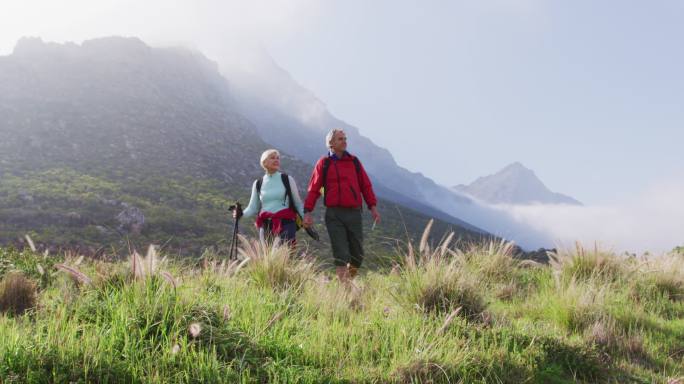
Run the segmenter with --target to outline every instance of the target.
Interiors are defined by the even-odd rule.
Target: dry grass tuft
[[[667,295],[669,299],[676,301],[680,301],[684,300],[684,256],[676,254],[668,254],[657,257],[646,258],[643,262],[641,269],[647,271],[646,275],[642,275],[647,282],[652,284],[659,293]]]
[[[157,246],[153,245],[149,245],[146,255],[142,257],[135,251],[129,256],[130,274],[135,280],[148,281],[151,277],[159,276],[176,290],[179,284],[172,274],[163,270],[167,265],[168,262],[166,256],[160,258]]]
[[[583,331],[596,322],[602,319],[608,318],[607,307],[606,303],[608,294],[610,290],[606,285],[596,284],[588,284],[580,280],[573,278],[568,282],[563,282],[557,274],[555,277],[557,303],[550,305],[550,309],[556,311],[559,316],[559,320],[571,331]]]
[[[648,359],[648,355],[644,346],[643,337],[637,333],[627,334],[624,330],[620,330],[615,321],[608,317],[596,321],[590,326],[586,328],[583,334],[584,339],[587,343],[598,347],[613,359],[620,355],[635,359]]]
[[[256,239],[251,240],[241,235],[241,246],[238,250],[240,258],[244,260],[249,260],[244,267],[245,272],[257,284],[275,289],[300,289],[308,280],[314,280],[317,271],[316,264],[313,258],[309,257],[297,258],[288,244],[281,244],[278,238],[273,243],[267,242],[262,242]]]
[[[450,382],[459,383],[458,378],[450,377],[450,375],[445,368],[444,370],[443,364],[427,359],[418,359],[410,362],[395,369],[391,376],[392,378],[392,382],[401,383],[423,383],[446,382]]]
[[[76,282],[80,285],[92,285],[92,279],[85,274],[79,270],[74,266],[69,265],[65,264],[56,264],[55,267],[59,270],[66,273]]]
[[[507,283],[500,286],[496,292],[495,296],[499,299],[503,301],[508,301],[513,299],[520,292],[520,288],[515,281],[512,281]]]
[[[337,279],[329,281],[326,275],[320,274],[318,278],[309,282],[306,289],[302,293],[302,300],[310,310],[317,312],[324,312],[335,318],[342,319],[349,319],[351,315],[372,308],[367,304],[370,302],[372,293],[363,282],[357,280],[347,284],[340,283]],[[391,311],[388,307],[384,314],[387,318]]]
[[[7,313],[13,315],[21,315],[31,308],[35,307],[37,299],[36,290],[36,284],[27,278],[22,273],[14,272],[6,275],[0,284],[0,313]]]
[[[222,259],[220,262],[216,260],[207,260],[203,265],[204,272],[210,272],[215,274],[221,277],[233,277],[250,261],[249,257],[242,259],[230,260]]]
[[[144,279],[156,275],[165,266],[167,261],[166,256],[160,259],[156,246],[150,245],[145,257],[141,257],[135,250],[130,256],[131,273],[135,279]]]
[[[560,251],[548,253],[550,264],[556,271],[566,278],[574,278],[583,280],[600,279],[604,281],[614,281],[623,276],[627,273],[626,264],[624,260],[612,252],[601,250],[596,244],[593,250],[586,250],[580,243],[576,243],[574,251]]]
[[[471,269],[484,278],[487,282],[496,283],[507,280],[515,276],[515,274],[520,262],[512,257],[516,248],[515,243],[502,240],[497,242],[493,241],[483,244],[474,244],[470,246],[468,252],[465,253],[467,261]]]
[[[591,344],[597,345],[602,348],[612,350],[617,346],[620,340],[620,336],[616,330],[615,322],[608,319],[602,319],[596,321],[590,326],[585,329],[584,334],[584,339]]]
[[[403,259],[403,264],[400,272],[401,284],[396,298],[425,312],[435,312],[444,313],[453,311],[458,307],[462,307],[461,314],[467,317],[473,317],[483,311],[486,305],[472,274],[465,270],[463,256],[460,252],[450,249],[449,244],[453,236],[448,236],[434,249],[428,245],[426,240],[432,227],[430,222],[424,231],[418,253],[415,253],[412,244],[408,242],[408,250]]]

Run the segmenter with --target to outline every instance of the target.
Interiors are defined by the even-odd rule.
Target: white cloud
[[[496,208],[509,212],[515,219],[550,235],[560,247],[571,247],[576,240],[588,246],[596,243],[605,248],[620,252],[625,251],[641,253],[646,251],[658,253],[669,251],[676,246],[684,244],[684,182],[665,182],[651,186],[638,196],[634,198],[608,205],[598,206],[566,206],[554,205],[508,206],[500,205]]]

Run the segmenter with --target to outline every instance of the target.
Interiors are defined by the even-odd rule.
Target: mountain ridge
[[[263,142],[253,123],[235,108],[229,82],[218,72],[216,63],[195,52],[178,48],[151,48],[136,38],[109,37],[89,40],[80,45],[43,43],[40,39],[23,39],[14,50],[18,53],[0,57],[0,178],[0,242],[10,242],[26,233],[32,233],[35,240],[70,246],[82,241],[87,247],[110,246],[125,248],[129,240],[141,247],[149,243],[163,243],[180,254],[197,253],[202,247],[220,245],[230,231],[227,209],[235,200],[246,201],[252,181],[264,172],[257,163],[260,153],[273,145]],[[386,242],[383,238],[403,238],[407,232],[418,237],[430,217],[382,199],[383,224],[368,235],[372,243]],[[282,150],[283,168],[305,186],[311,166]],[[442,230],[452,227],[465,239],[481,238],[483,234],[440,221],[435,224]],[[317,209],[319,226],[323,209]]]
[[[518,205],[541,204],[556,204],[583,205],[579,201],[563,194],[550,191],[532,170],[526,167],[522,163],[515,161],[493,174],[486,176],[480,177],[468,185],[457,185],[451,188],[491,204],[511,204]]]

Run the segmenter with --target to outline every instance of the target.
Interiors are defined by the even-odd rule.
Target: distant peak
[[[550,191],[536,175],[534,171],[526,167],[521,162],[517,161],[508,165],[496,173],[491,175],[479,178],[469,185],[463,186],[464,185],[455,186],[454,189],[468,194],[490,203],[521,204],[541,203],[554,204],[571,204],[578,205],[582,204],[570,197]]]
[[[513,170],[519,170],[530,171],[530,169],[526,167],[520,162],[516,161],[503,168],[502,171]]]

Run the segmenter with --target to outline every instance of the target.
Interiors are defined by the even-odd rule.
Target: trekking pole
[[[236,211],[236,216],[234,220],[234,224],[233,229],[229,254],[229,260],[237,259],[237,246],[239,229],[238,224],[239,226],[239,220],[242,215],[242,209],[240,203],[236,201],[236,204],[228,208],[231,211]]]

